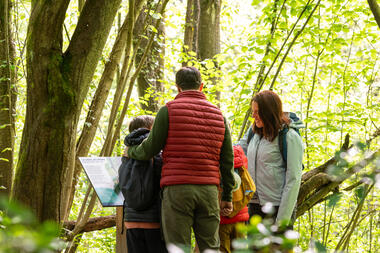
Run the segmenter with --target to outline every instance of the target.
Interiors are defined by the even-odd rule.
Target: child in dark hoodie
[[[119,169],[119,178],[121,189],[125,198],[124,207],[124,216],[125,226],[127,230],[127,247],[129,253],[146,253],[167,252],[166,247],[161,235],[160,226],[160,183],[159,185],[162,163],[161,153],[152,159],[143,161],[122,157],[122,164]],[[125,145],[130,146],[139,144],[148,136],[154,121],[154,116],[143,115],[135,118],[130,123],[129,128],[130,134],[125,137]]]

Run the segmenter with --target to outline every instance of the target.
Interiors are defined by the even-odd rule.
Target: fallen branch
[[[112,216],[108,216],[96,217],[88,219],[87,223],[85,223],[83,227],[79,232],[79,233],[96,231],[96,230],[100,230],[108,228],[113,227],[117,224],[116,223],[115,215],[110,215]],[[71,231],[75,228],[76,221],[68,221],[63,224],[64,229]]]

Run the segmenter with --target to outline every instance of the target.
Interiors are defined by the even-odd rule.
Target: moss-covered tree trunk
[[[185,24],[184,39],[184,44],[183,51],[186,55],[187,54],[192,51],[193,52],[197,55],[198,53],[198,31],[199,23],[200,5],[199,0],[188,0],[187,3],[187,7]],[[181,66],[186,66],[188,61],[189,55],[187,55],[183,61]]]
[[[10,17],[11,3],[7,0],[1,0],[0,3],[0,193],[10,194],[11,190],[13,175],[13,160],[14,138],[15,134],[14,119],[15,98],[16,98],[14,90],[15,80],[14,62],[14,49],[13,47],[10,27]]]
[[[198,37],[198,58],[202,61],[208,59],[214,59],[215,56],[220,53],[220,22],[221,0],[200,0],[200,15]],[[214,69],[213,74],[208,77],[209,78],[206,84],[210,84],[212,87],[206,85],[206,88],[215,88],[219,80],[215,72],[218,70],[218,65],[216,61],[214,61]],[[220,92],[214,89],[217,99],[220,100]]]
[[[140,45],[135,45],[137,52],[135,64],[136,68],[139,64],[148,44],[148,39],[151,35],[152,31],[158,33],[157,36],[152,45],[151,52],[145,61],[145,63],[140,72],[137,79],[138,94],[140,98],[140,104],[142,109],[152,112],[157,112],[159,108],[157,97],[159,96],[159,92],[163,92],[163,86],[161,80],[163,79],[164,57],[165,52],[164,43],[164,21],[162,18],[157,31],[153,31],[148,29],[144,32],[144,25],[154,24],[154,18],[146,12],[142,11],[139,16],[134,29],[134,39],[139,40],[142,35]],[[157,5],[153,0],[147,0],[147,8],[148,10],[150,5]],[[155,6],[151,9],[155,9]]]
[[[71,181],[74,167],[76,131],[80,111],[99,58],[101,54],[121,0],[87,0],[83,8],[69,46],[66,52],[62,53],[62,28],[69,0],[57,0],[55,1],[32,1],[31,14],[28,27],[27,38],[27,103],[25,124],[20,149],[19,160],[12,193],[14,198],[31,207],[35,212],[39,220],[51,219],[60,222],[64,214],[65,209],[62,204],[68,196],[68,192],[63,191],[64,185]]]
[[[124,52],[127,46],[129,48],[131,43],[127,43],[129,31],[133,24],[129,24],[136,21],[129,18],[130,14],[129,11],[119,31],[110,54],[109,59],[105,64],[103,72],[89,108],[85,122],[82,127],[82,131],[77,141],[76,156],[79,157],[87,156],[96,133],[101,116],[113,82],[119,67]],[[69,214],[73,201],[76,187],[82,167],[79,162],[79,159],[76,159],[72,185],[68,185],[70,193],[66,210],[67,210],[65,220]],[[135,12],[139,14],[145,1],[145,0],[135,1]]]
[[[215,55],[220,53],[220,20],[221,0],[200,0],[200,15],[198,37],[198,45],[199,49],[198,53],[200,59],[212,59]]]

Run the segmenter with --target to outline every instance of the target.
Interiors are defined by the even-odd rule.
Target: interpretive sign
[[[97,195],[103,207],[119,206],[123,206],[124,199],[119,187],[118,172],[119,167],[121,164],[121,157],[78,157],[86,174],[91,183],[94,188]]]

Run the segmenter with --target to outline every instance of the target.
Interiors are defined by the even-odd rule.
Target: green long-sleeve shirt
[[[156,116],[154,123],[148,138],[143,141],[140,145],[129,147],[128,152],[128,157],[139,160],[147,160],[151,158],[155,155],[159,153],[165,146],[168,133],[169,125],[168,109],[165,105],[159,111]],[[231,137],[229,128],[225,118],[224,119],[225,127],[225,131],[224,140],[221,148],[220,157],[220,169],[223,192],[222,195],[222,201],[232,201],[232,189],[235,183],[233,175],[233,151]]]

